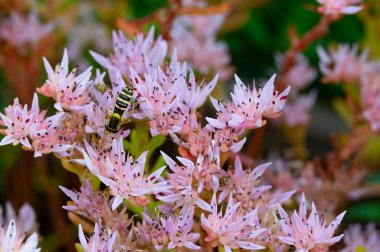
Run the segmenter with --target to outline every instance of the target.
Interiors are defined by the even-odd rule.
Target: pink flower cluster
[[[14,145],[21,143],[24,149],[35,151],[35,157],[52,152],[60,155],[61,156],[66,156],[66,151],[73,147],[70,143],[74,137],[69,125],[70,122],[77,123],[73,119],[63,113],[58,113],[55,115],[48,117],[45,116],[47,111],[40,111],[37,94],[34,95],[33,103],[29,111],[27,105],[21,106],[17,98],[13,101],[13,105],[8,106],[5,110],[5,114],[0,113],[0,125],[3,125],[7,127],[6,129],[1,129],[1,133],[6,135],[0,142],[0,146],[12,143]]]
[[[292,67],[286,72],[285,76],[282,76],[284,82],[289,84],[292,88],[292,90],[300,90],[304,88],[314,81],[317,76],[317,70],[310,65],[308,59],[302,54],[297,54],[295,57],[295,61]],[[284,55],[278,53],[274,55],[277,67],[280,70],[283,65]]]
[[[360,250],[373,251],[380,251],[380,236],[376,228],[374,222],[366,225],[365,229],[359,224],[351,225],[345,230],[344,235],[344,239],[345,247],[339,252],[352,252]]]
[[[321,6],[318,7],[318,11],[323,14],[329,16],[330,16],[334,19],[346,14],[354,14],[358,12],[363,8],[362,1],[363,0],[317,0],[317,1]]]
[[[367,60],[368,56],[368,50],[363,51],[359,56],[358,53],[358,47],[359,46],[355,45],[351,47],[347,44],[343,44],[334,50],[330,50],[329,54],[322,47],[318,47],[317,51],[320,58],[320,69],[323,75],[323,81],[327,83],[333,83],[337,84],[341,82],[345,82],[352,83],[356,82],[360,77],[361,72],[363,67]]]
[[[359,84],[360,90],[361,105],[363,110],[363,117],[368,120],[373,131],[378,132],[380,128],[380,118],[378,112],[380,108],[380,62],[372,60],[368,57],[368,50],[364,49],[362,53],[358,55],[358,45],[350,46],[344,44],[335,49],[331,49],[328,54],[322,47],[318,48],[318,52],[320,59],[320,67],[325,82],[330,83],[338,83],[342,82],[350,84]]]
[[[52,30],[54,26],[52,23],[46,24],[41,24],[38,18],[38,14],[35,12],[31,12],[24,18],[20,13],[16,12],[12,12],[10,17],[6,19],[2,19],[0,22],[0,38],[6,41],[10,44],[22,51],[26,45],[35,46],[42,38],[47,36]]]
[[[317,71],[309,63],[307,58],[301,54],[297,54],[295,57],[295,61],[291,68],[286,71],[281,77],[281,81],[289,84],[293,88],[284,107],[282,121],[287,127],[304,127],[309,125],[311,121],[311,117],[310,112],[317,98],[317,94],[314,90],[308,94],[301,94],[301,91],[309,86],[317,77]],[[281,54],[276,54],[275,58],[278,69],[282,69],[284,66],[284,56]]]
[[[363,116],[370,122],[371,127],[374,132],[378,132],[380,129],[379,105],[380,103],[380,62],[370,62],[364,65],[360,80],[361,84],[361,99],[364,109],[367,109],[363,112]]]
[[[320,217],[313,202],[312,205],[312,210],[307,218],[307,206],[305,197],[303,193],[298,213],[294,212],[290,217],[281,206],[278,206],[279,210],[279,214],[281,218],[280,223],[283,235],[278,237],[280,241],[287,243],[296,247],[297,251],[328,251],[328,246],[341,240],[344,234],[333,237],[335,231],[345,215],[345,211],[334,219],[331,223],[327,225],[325,217],[326,216]]]
[[[97,62],[105,68],[109,70],[116,67],[124,77],[129,77],[131,68],[139,74],[149,73],[156,67],[162,64],[167,54],[167,42],[160,37],[154,42],[154,28],[152,27],[149,31],[148,35],[144,38],[143,34],[139,34],[135,40],[128,40],[124,35],[122,31],[117,32],[113,32],[113,41],[114,53],[107,58],[102,56],[95,52],[91,51],[91,54]]]
[[[171,47],[178,49],[178,60],[190,62],[190,66],[198,70],[205,75],[212,73],[219,73],[221,79],[225,80],[230,78],[234,70],[229,66],[230,62],[230,58],[227,46],[224,42],[216,41],[216,35],[225,19],[225,15],[223,14],[203,16],[199,15],[191,16],[181,16],[175,19],[170,35],[172,40]]]
[[[245,129],[249,128],[252,129],[261,127],[267,124],[263,117],[274,118],[279,117],[290,89],[290,87],[286,88],[282,93],[280,93],[274,89],[275,74],[268,81],[263,88],[256,89],[255,87],[250,88],[243,84],[243,82],[235,75],[236,84],[233,89],[233,93],[231,93],[232,101],[225,104],[212,98],[212,102],[217,111],[217,119],[207,118],[210,126],[216,129],[230,128],[238,134],[243,133]]]
[[[307,95],[301,95],[299,91],[303,89],[313,82],[317,75],[316,70],[310,66],[306,57],[296,50],[292,56],[293,61],[290,68],[286,63],[287,58],[283,55],[279,54],[275,55],[277,66],[281,71],[282,76],[280,76],[281,80],[291,85],[293,89],[288,102],[284,109],[283,123],[289,127],[305,127],[310,123],[311,119],[310,111],[316,100],[316,93],[314,92]],[[349,45],[341,45],[338,50],[328,53],[321,47],[317,48],[320,59],[320,69],[324,76],[322,81],[331,83],[350,82],[357,80],[360,76],[361,70],[367,58],[367,51],[365,51],[359,56],[357,56],[358,48],[356,45],[351,49]],[[324,16],[320,25],[336,20],[346,14],[353,14],[359,12],[363,7],[362,0],[316,0],[321,5],[316,9]],[[300,42],[298,38],[293,37],[293,44]],[[318,28],[322,29],[322,26]]]
[[[198,81],[194,72],[187,64],[179,61],[176,50],[167,56],[167,43],[161,37],[155,41],[152,28],[146,37],[140,33],[135,40],[129,40],[120,32],[114,34],[114,52],[106,58],[92,51],[93,56],[107,71],[110,83],[104,81],[105,73],[97,71],[93,80],[91,67],[77,75],[77,69],[69,70],[68,54],[65,50],[61,63],[54,68],[44,59],[48,78],[38,92],[53,99],[56,114],[47,117],[47,112],[40,110],[36,93],[31,109],[19,104],[17,99],[0,115],[3,128],[0,133],[5,135],[0,144],[22,144],[25,149],[34,151],[36,156],[52,152],[71,165],[85,182],[79,192],[62,187],[60,188],[72,200],[63,208],[78,215],[84,222],[78,227],[81,246],[88,251],[162,250],[175,248],[200,249],[203,244],[212,247],[224,247],[225,252],[237,249],[259,250],[263,248],[279,249],[294,245],[301,251],[316,251],[338,241],[342,236],[333,237],[334,232],[342,218],[342,214],[328,226],[324,226],[325,220],[319,221],[314,205],[309,219],[305,220],[307,208],[303,199],[299,213],[289,217],[280,205],[291,198],[295,191],[270,191],[271,186],[262,184],[261,177],[271,163],[259,165],[255,168],[244,167],[239,158],[225,171],[223,167],[229,155],[240,151],[245,142],[243,135],[246,130],[259,128],[267,124],[267,119],[281,116],[290,87],[281,92],[275,89],[275,74],[263,85],[248,87],[236,76],[230,102],[210,98],[217,115],[202,119],[198,110],[207,100],[218,81],[218,74],[210,81]],[[133,157],[124,149],[124,139],[131,133],[126,127],[131,120],[149,124],[151,136],[164,135],[172,140],[180,155],[175,158],[162,152],[160,157],[167,163],[159,168],[152,168],[147,152],[143,152],[137,157]],[[129,106],[121,119],[120,132],[112,133],[106,130],[105,126],[113,112],[116,100],[122,89],[128,85],[133,87],[133,97],[138,103],[137,107]],[[139,207],[146,207],[140,218],[128,216]],[[84,233],[92,233],[91,237],[86,238]],[[155,205],[157,200],[163,204]],[[104,189],[98,185],[104,183]],[[279,210],[281,218],[276,215]]]
[[[309,125],[311,121],[311,117],[310,112],[315,102],[317,97],[317,93],[315,92],[310,92],[309,94],[305,95],[299,95],[296,100],[291,103],[287,104],[284,108],[283,112],[285,124],[291,127],[297,126],[308,125]]]

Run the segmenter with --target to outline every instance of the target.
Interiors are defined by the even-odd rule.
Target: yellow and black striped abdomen
[[[119,94],[116,99],[115,107],[113,113],[110,118],[106,125],[106,129],[109,131],[114,133],[118,131],[119,129],[118,127],[122,116],[126,109],[133,103],[135,103],[135,99],[133,98],[134,90],[132,86],[125,86]]]
[[[109,131],[113,133],[117,133],[119,130],[119,125],[121,118],[120,114],[114,112],[109,119],[106,125],[105,124],[105,128]]]
[[[118,96],[116,101],[115,108],[117,108],[123,111],[124,112],[128,106],[132,103],[134,90],[133,91],[133,87],[129,86],[125,87],[125,89],[124,87]]]

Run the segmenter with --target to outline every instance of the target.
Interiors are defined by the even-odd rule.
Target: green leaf
[[[378,3],[378,0],[368,0],[367,5],[371,6],[368,11],[362,12],[360,13],[359,17],[361,20],[364,27],[364,35],[363,44],[370,49],[371,55],[375,58],[376,58],[380,57],[379,37],[380,31],[380,7]]]
[[[99,178],[93,174],[88,170],[87,172],[88,172],[90,176],[86,177],[86,179],[89,179],[92,187],[94,191],[100,190],[99,189],[101,182]],[[84,179],[81,179],[82,185],[84,185],[83,180]]]
[[[73,173],[78,175],[79,178],[81,178],[83,174],[86,170],[84,166],[77,164],[74,162],[70,161],[66,159],[61,159],[61,163],[64,168],[69,171]]]
[[[136,157],[146,150],[145,146],[148,144],[149,140],[149,128],[147,125],[143,124],[137,124],[135,128],[131,131],[130,136],[130,140],[128,141],[129,140],[124,141],[124,148],[128,150],[130,154]]]
[[[134,16],[136,18],[141,18],[145,16],[150,14],[150,13],[168,5],[168,1],[166,0],[129,0],[130,7],[132,7]]]
[[[345,217],[345,221],[350,222],[380,222],[380,202],[374,201],[366,201],[364,202],[359,202],[348,206],[347,209],[347,213]]]
[[[148,209],[150,213],[154,213],[155,210],[158,205],[162,204],[162,202],[158,201],[154,201],[152,198],[148,206]]]
[[[350,97],[359,107],[361,103],[360,91],[360,89],[359,85],[354,85],[351,83],[345,83],[343,87],[346,94],[346,96]]]
[[[131,212],[138,216],[140,220],[141,218],[142,220],[142,214],[144,211],[145,207],[138,207],[134,205],[129,203],[128,200],[125,200],[125,204],[127,205],[127,209]],[[155,201],[151,195],[148,195],[149,201],[150,202],[147,206],[148,209],[150,213],[154,213],[155,209],[158,205],[163,204],[159,201]]]
[[[132,130],[130,136],[130,140],[124,140],[124,148],[129,151],[129,153],[135,157],[137,157],[143,153],[144,151],[148,151],[147,160],[149,160],[151,156],[158,148],[164,144],[166,137],[162,135],[157,135],[151,138],[150,139],[149,127],[145,124],[138,124],[135,129]],[[150,164],[146,161],[146,165]]]
[[[128,200],[125,200],[125,202],[127,206],[128,211],[129,211],[138,216],[140,220],[141,218],[142,220],[142,214],[144,211],[144,207],[138,207],[131,204],[129,204]]]
[[[377,166],[380,162],[379,150],[380,148],[380,137],[378,136],[372,135],[374,136],[368,137],[368,138],[365,146],[360,149],[358,155],[357,160],[361,163]]]
[[[147,158],[148,161],[150,157],[154,152],[157,149],[165,142],[166,139],[167,138],[161,135],[156,135],[158,136],[153,137],[148,143],[145,147],[149,152]]]
[[[372,171],[366,178],[366,182],[370,184],[380,184],[380,171]]]
[[[352,125],[353,121],[352,113],[348,107],[347,106],[345,100],[339,97],[337,97],[332,100],[332,105],[335,110],[338,114],[348,126]]]
[[[162,167],[165,165],[166,165],[166,163],[162,155],[160,155],[157,159],[155,163],[152,168],[151,172],[153,172]]]
[[[42,252],[43,251],[57,251],[61,248],[66,245],[65,243],[65,239],[62,239],[62,231],[57,231],[44,236],[44,237],[39,243]],[[73,233],[77,234],[78,232],[77,226],[73,225],[70,225],[69,228],[70,232]],[[77,251],[84,252],[85,252],[85,250],[79,250]]]

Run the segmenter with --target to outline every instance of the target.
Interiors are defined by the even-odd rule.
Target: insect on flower
[[[127,85],[119,94],[116,99],[115,107],[113,112],[110,118],[105,126],[107,130],[113,133],[117,133],[120,129],[119,125],[121,120],[122,116],[129,106],[132,106],[133,109],[138,108],[138,104],[136,98],[133,97],[134,93],[134,89],[133,89],[132,85]]]

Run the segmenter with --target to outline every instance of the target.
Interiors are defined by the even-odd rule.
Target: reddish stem
[[[281,76],[283,76],[291,69],[295,62],[295,58],[298,53],[305,50],[313,41],[320,39],[327,34],[329,25],[332,21],[329,16],[323,16],[318,23],[301,38],[292,38],[292,45],[290,49],[285,53],[285,58],[280,73]]]
[[[247,152],[246,150],[247,155],[253,159],[259,154],[262,144],[265,138],[265,135],[267,127],[265,126],[255,130],[255,133],[251,135],[248,146],[247,147]]]
[[[305,50],[310,44],[316,40],[323,38],[327,34],[329,25],[333,20],[328,16],[323,15],[317,24],[302,37],[298,39],[293,29],[290,29],[289,33],[291,41],[291,48],[286,51],[284,55],[284,61],[280,70],[278,80],[280,80],[276,87],[280,90],[282,90],[287,86],[281,81],[287,73],[293,66],[295,62],[298,53]],[[258,131],[251,137],[247,152],[250,157],[254,158],[257,156],[259,147],[264,139],[266,129],[263,128]]]

